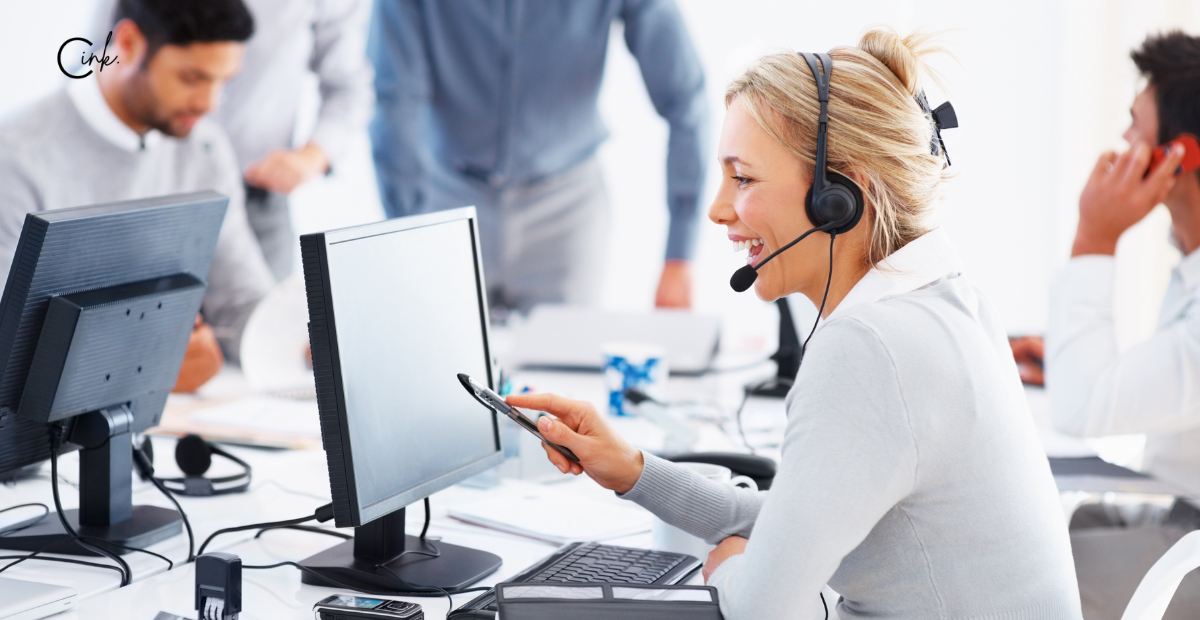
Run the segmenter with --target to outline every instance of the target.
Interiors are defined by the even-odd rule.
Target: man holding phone
[[[1131,58],[1148,82],[1132,103],[1132,121],[1124,135],[1129,151],[1101,155],[1079,199],[1080,216],[1070,262],[1052,277],[1048,329],[1044,347],[1040,339],[1014,339],[1013,348],[1025,382],[1037,382],[1043,364],[1054,427],[1062,432],[1081,437],[1147,433],[1144,468],[1155,477],[1200,494],[1200,389],[1200,320],[1200,172],[1187,170],[1196,155],[1177,144],[1165,149],[1159,165],[1151,166],[1153,150],[1186,134],[1200,135],[1200,38],[1174,32],[1148,37]],[[1147,568],[1184,533],[1200,526],[1200,515],[1180,502],[1169,515],[1158,515],[1151,528],[1085,505],[1072,519],[1072,540],[1085,618],[1118,618]],[[1123,353],[1117,350],[1113,316],[1114,254],[1120,235],[1164,202],[1173,218],[1172,240],[1184,256],[1173,272],[1154,336]],[[1185,617],[1200,617],[1200,575],[1191,575],[1181,586],[1167,617],[1186,609]]]

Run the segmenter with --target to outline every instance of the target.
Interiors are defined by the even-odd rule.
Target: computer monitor
[[[494,554],[438,542],[438,558],[410,553],[394,561],[404,550],[431,551],[414,537],[404,537],[404,507],[498,464],[502,459],[497,418],[465,392],[455,375],[464,372],[494,388],[488,336],[489,325],[475,209],[470,207],[334,231],[301,236],[302,261],[310,316],[309,330],[322,435],[327,458],[335,524],[356,527],[354,539],[304,560],[304,582],[329,586],[322,576],[372,592],[405,590],[395,576],[410,584],[458,589],[499,568],[500,558]]]
[[[205,283],[229,199],[214,192],[199,192],[27,214],[0,302],[0,475],[50,459],[52,428],[61,431],[60,453],[80,448],[79,509],[65,515],[79,535],[141,548],[182,532],[176,511],[132,504],[132,434],[156,425],[179,372],[188,339],[205,291]],[[63,541],[68,535],[53,517],[0,539],[0,549],[34,550],[56,541],[55,553],[92,554],[76,544]]]

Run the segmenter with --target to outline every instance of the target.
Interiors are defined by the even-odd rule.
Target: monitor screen
[[[494,416],[466,393],[455,375],[466,372],[482,383],[491,383],[484,292],[478,268],[473,217],[461,217],[397,230],[397,220],[353,229],[358,234],[324,237],[329,297],[333,311],[345,420],[357,506],[364,522],[381,513],[388,513],[465,477],[452,475],[497,454],[500,449]]]

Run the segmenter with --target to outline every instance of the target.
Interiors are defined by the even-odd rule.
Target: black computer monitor
[[[27,214],[0,302],[0,475],[49,459],[53,429],[63,441],[59,453],[80,448],[79,509],[65,511],[77,534],[133,547],[144,547],[181,532],[180,517],[174,510],[132,504],[132,434],[157,425],[180,368],[192,326],[202,303],[208,271],[229,199],[214,192],[199,192]],[[0,549],[35,550],[67,537],[58,519],[46,519],[13,535],[0,537]],[[76,544],[63,542],[53,548],[56,553],[92,554]]]
[[[404,531],[404,507],[497,464],[502,460],[497,418],[467,394],[455,375],[464,372],[494,388],[488,337],[489,320],[474,207],[397,219],[335,231],[301,236],[302,259],[310,317],[309,330],[323,442],[327,458],[335,523],[341,527],[355,526],[355,538],[305,560],[304,582],[329,586],[320,576],[373,592],[405,590],[395,576],[410,584],[455,589],[473,582],[499,568],[500,558],[490,553],[438,542],[438,558],[413,553],[392,561],[405,550],[431,551]]]

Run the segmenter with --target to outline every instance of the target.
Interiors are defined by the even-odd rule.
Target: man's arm
[[[1120,235],[1159,204],[1174,183],[1174,171],[1183,152],[1171,152],[1166,163],[1147,175],[1150,147],[1139,143],[1123,154],[1107,153],[1101,156],[1079,199],[1080,218],[1070,261],[1053,279],[1051,289],[1051,311],[1046,342],[1045,372],[1054,424],[1059,431],[1079,436],[1097,436],[1128,433],[1162,433],[1200,426],[1200,395],[1188,387],[1200,371],[1200,317],[1190,317],[1160,330],[1149,340],[1122,354],[1117,349],[1113,313],[1114,252]]]
[[[678,9],[672,0],[634,0],[627,3],[621,13],[625,26],[626,45],[637,60],[650,97],[657,111],[669,124],[669,137],[667,167],[667,197],[670,219],[665,265],[656,300],[658,306],[691,306],[690,269],[687,264],[694,255],[705,171],[705,131],[708,118],[703,70]]]
[[[318,76],[321,102],[316,125],[308,143],[299,149],[275,148],[245,169],[245,178],[248,183],[273,192],[288,194],[307,181],[330,170],[344,154],[345,146],[353,133],[365,127],[370,118],[373,106],[372,71],[365,55],[366,27],[370,12],[370,0],[327,0],[318,3],[315,21],[312,25],[314,42],[309,68]]]
[[[369,0],[328,0],[320,4],[316,21],[313,25],[314,47],[309,68],[318,76],[321,102],[317,120],[310,142],[320,148],[333,166],[342,157],[348,140],[355,132],[365,128],[373,113],[374,97],[372,84],[373,72],[366,56],[366,31],[372,4]]]
[[[1075,258],[1052,279],[1051,312],[1046,345],[1046,376],[1053,422],[1058,431],[1085,437],[1138,433],[1168,433],[1200,427],[1200,393],[1194,389],[1195,378],[1200,376],[1200,314],[1193,314],[1156,332],[1150,339],[1120,354],[1117,348],[1113,312],[1114,259],[1109,256],[1092,255]]]
[[[14,145],[0,142],[0,289],[7,279],[27,214],[42,210],[42,204],[36,181],[22,164],[21,151]]]
[[[222,130],[214,123],[206,119],[203,123],[208,126],[208,136],[213,156],[212,189],[230,197],[228,208],[208,276],[208,287],[201,307],[205,320],[212,325],[226,358],[236,363],[240,360],[240,344],[243,331],[254,309],[272,288],[274,280],[267,266],[260,247],[248,223],[244,205],[244,190],[232,148]]]
[[[424,166],[428,153],[421,130],[421,115],[431,96],[431,80],[425,43],[424,24],[420,3],[415,0],[390,0],[375,3],[368,39],[368,54],[375,68],[376,113],[370,127],[374,158],[381,198],[387,217],[394,217],[415,213],[424,202]]]

